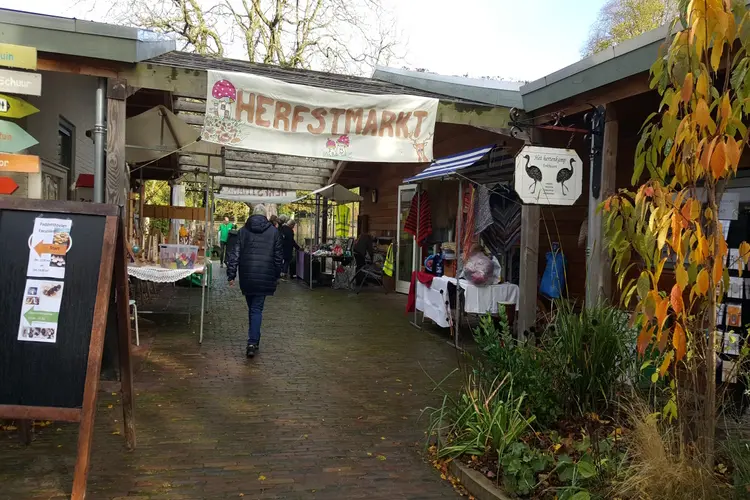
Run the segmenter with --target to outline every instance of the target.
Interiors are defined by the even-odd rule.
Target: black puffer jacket
[[[281,273],[283,261],[282,254],[282,241],[277,229],[262,215],[253,215],[247,221],[245,225],[239,232],[236,243],[230,251],[227,261],[227,279],[232,282],[236,277],[239,269],[239,282],[242,293],[246,295],[273,295],[276,289],[278,280]]]

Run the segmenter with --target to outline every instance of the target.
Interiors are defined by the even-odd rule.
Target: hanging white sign
[[[575,150],[529,146],[525,146],[516,157],[514,183],[516,192],[524,203],[544,205],[573,205],[582,194],[583,164]]]
[[[268,188],[261,188],[234,186],[222,186],[215,198],[248,203],[277,203],[281,204],[293,202],[297,197],[296,191]]]
[[[288,155],[350,161],[383,162],[430,162],[433,158],[433,138],[439,100],[430,98],[401,95],[370,95],[311,87],[243,73],[208,71],[206,111],[202,138],[207,141],[237,148]]]

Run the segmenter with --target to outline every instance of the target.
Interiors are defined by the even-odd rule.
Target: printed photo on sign
[[[57,338],[58,328],[58,321],[63,291],[63,283],[55,281],[37,280],[30,279],[26,281],[25,292],[22,304],[19,331],[17,337],[19,341],[55,343]]]
[[[27,275],[31,277],[63,279],[65,275],[66,255],[72,246],[72,239],[70,235],[72,225],[72,221],[68,219],[40,218],[35,219],[33,232],[29,239],[29,260]]]
[[[547,205],[573,205],[582,194],[583,164],[575,150],[532,146],[525,146],[515,158],[515,190],[523,202],[532,204]]]

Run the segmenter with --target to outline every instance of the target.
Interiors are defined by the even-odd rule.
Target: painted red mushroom
[[[333,140],[329,138],[326,144],[327,148],[331,149],[335,149],[336,148],[336,144]]]
[[[227,80],[220,80],[213,85],[212,92],[212,97],[218,100],[227,102],[232,103],[236,101],[236,89],[232,83]]]
[[[348,135],[341,135],[338,139],[338,143],[343,145],[347,147],[350,145],[350,140]]]

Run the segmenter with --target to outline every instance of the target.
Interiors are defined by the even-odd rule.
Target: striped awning
[[[430,179],[448,176],[459,170],[467,168],[472,166],[481,160],[491,152],[495,145],[491,145],[485,147],[474,149],[449,156],[441,158],[432,163],[429,167],[420,173],[410,178],[404,180],[405,183],[415,182]]]

